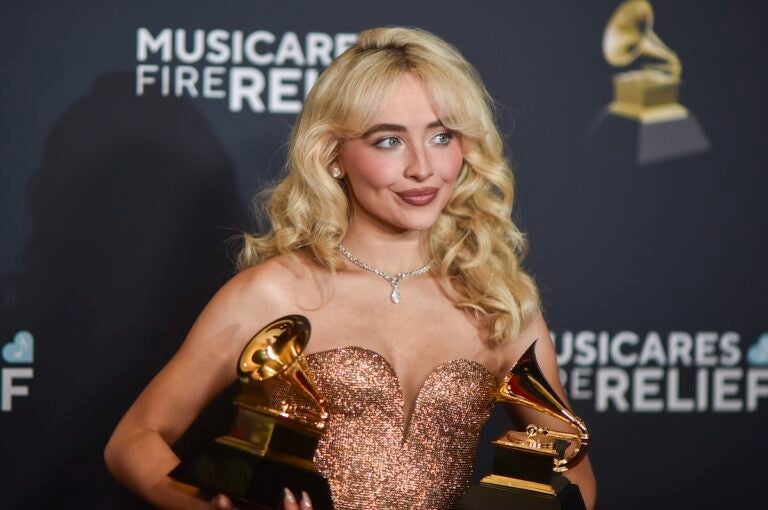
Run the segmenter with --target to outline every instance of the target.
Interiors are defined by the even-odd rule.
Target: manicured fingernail
[[[306,491],[302,491],[301,507],[305,508],[310,509],[312,508],[312,503],[310,498]]]
[[[292,492],[286,487],[285,489],[284,487],[284,492],[285,502],[293,504],[297,503],[296,502],[296,500]]]

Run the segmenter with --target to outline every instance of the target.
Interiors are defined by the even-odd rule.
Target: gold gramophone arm
[[[319,411],[308,409],[304,409],[295,403],[290,403],[286,401],[281,401],[279,410],[275,409],[282,417],[293,419],[297,419],[302,422],[311,424],[318,429],[324,429],[328,414],[323,408]]]
[[[317,409],[317,417],[321,420],[326,420],[328,416],[326,400],[312,380],[308,376],[309,370],[303,358],[298,358],[292,367],[286,370],[281,375],[280,379],[288,383],[296,390],[305,396],[308,400],[314,404]],[[304,410],[310,415],[315,415],[308,410]]]
[[[553,469],[556,472],[562,472],[566,471],[580,462],[587,453],[590,443],[590,437],[585,423],[576,416],[575,419],[569,423],[577,430],[577,433],[562,432],[531,424],[526,427],[526,433],[530,439],[535,440],[539,437],[549,438],[563,440],[575,445],[573,451],[568,455],[561,459],[555,459],[555,465]]]
[[[640,49],[641,53],[662,60],[662,63],[649,63],[644,65],[645,68],[657,69],[670,75],[674,78],[679,79],[682,72],[682,65],[676,53],[665,44],[661,40],[655,32],[650,31],[645,34],[645,38],[640,43]]]

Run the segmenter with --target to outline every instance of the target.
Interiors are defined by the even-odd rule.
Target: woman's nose
[[[405,176],[420,182],[424,181],[433,174],[433,171],[429,160],[423,149],[419,148],[411,148],[409,151],[409,157],[405,171]]]

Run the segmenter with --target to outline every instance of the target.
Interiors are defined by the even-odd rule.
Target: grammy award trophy
[[[596,149],[627,158],[640,165],[704,151],[709,148],[709,143],[697,120],[678,100],[682,71],[682,65],[676,53],[667,46],[653,30],[654,15],[651,5],[647,0],[625,0],[614,12],[604,30],[602,48],[605,59],[612,66],[628,69],[613,75],[614,99],[598,115],[590,131],[589,144]],[[628,67],[633,64],[640,64],[632,68]]]
[[[325,407],[326,402],[314,384],[301,354],[308,342],[310,334],[310,322],[302,315],[289,315],[273,321],[260,330],[248,343],[240,356],[237,369],[241,385],[240,391],[234,402],[238,412],[229,435],[217,437],[209,444],[181,463],[170,475],[174,479],[214,493],[224,493],[236,501],[260,508],[282,508],[283,488],[287,487],[297,494],[306,491],[310,494],[315,510],[329,510],[333,508],[329,486],[313,463],[313,456],[328,416]],[[314,408],[281,402],[276,408],[268,406],[260,383],[268,380],[281,381],[313,403]]]
[[[569,409],[551,387],[541,372],[535,356],[535,340],[510,371],[496,391],[495,402],[507,405],[521,405],[557,418],[575,429],[575,433],[554,431],[532,424],[527,425],[526,432],[509,431],[492,443],[495,447],[492,473],[482,478],[479,485],[473,486],[459,504],[458,509],[463,510],[496,509],[555,510],[584,510],[585,506],[578,487],[559,474],[576,465],[586,455],[590,442],[589,434],[585,423]],[[573,445],[572,450],[567,455],[557,442]]]

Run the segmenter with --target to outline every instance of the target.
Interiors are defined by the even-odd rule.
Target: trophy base
[[[457,510],[485,510],[515,508],[530,510],[585,510],[585,505],[578,486],[569,482],[565,477],[556,474],[551,481],[551,485],[554,490],[554,494],[533,490],[528,490],[511,486],[494,486],[478,485],[472,486],[456,507]]]
[[[315,470],[306,469],[299,464],[286,463],[284,459],[276,460],[268,456],[262,456],[217,441],[211,443],[196,453],[189,461],[182,463],[169,474],[175,480],[196,486],[212,494],[223,493],[235,500],[266,509],[283,509],[283,487],[289,488],[293,493],[298,495],[305,491],[310,494],[315,510],[332,510],[333,506],[330,489],[325,478]]]
[[[709,147],[709,143],[695,116],[687,112],[677,118],[647,121],[616,111],[615,105],[609,105],[598,114],[587,136],[587,145],[599,152],[610,154],[620,159],[639,165],[647,164],[707,151]]]

